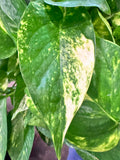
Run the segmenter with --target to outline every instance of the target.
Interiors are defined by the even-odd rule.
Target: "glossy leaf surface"
[[[41,1],[36,1],[30,3],[22,19],[20,29],[18,33],[18,45],[20,65],[22,74],[25,82],[28,88],[32,98],[39,111],[42,115],[51,133],[58,159],[60,159],[60,150],[62,146],[67,129],[72,119],[79,108],[82,102],[89,85],[94,65],[94,33],[89,16],[85,9],[81,8],[82,9],[67,8],[65,12],[66,15],[64,17],[59,7],[50,6],[45,4]]]
[[[120,80],[119,82],[120,76],[120,47],[117,45],[113,43],[106,40],[97,38],[96,45],[97,43],[96,54],[96,63],[92,81],[88,91],[89,96],[93,98],[101,107],[111,119],[118,122],[120,119],[120,103],[119,99],[120,95],[120,89],[119,91],[120,85]]]
[[[31,126],[25,127],[24,126],[24,122],[23,115],[24,117],[23,113],[19,113],[21,114],[18,114],[14,120],[12,122],[9,117],[8,119],[9,121],[9,131],[8,129],[9,134],[8,151],[10,156],[12,160],[22,160],[20,159],[28,160],[30,155],[33,143],[34,137],[34,127],[29,127]]]
[[[36,126],[46,128],[48,129],[44,121],[43,116],[41,113],[41,111],[40,113],[38,109],[35,105],[34,102],[33,102],[28,90],[26,89],[27,96],[26,97],[26,104],[29,109],[28,113],[27,114],[26,120],[28,121],[29,120],[28,124],[31,125],[35,124],[33,125]]]
[[[120,79],[119,73],[120,69],[120,65],[119,61],[120,57],[120,47],[113,43],[109,41],[103,39],[97,38],[96,45],[97,43],[96,54],[96,61],[95,68],[90,87],[89,88],[88,93],[91,99],[87,103],[83,104],[82,108],[79,111],[73,121],[68,131],[67,136],[67,137],[71,143],[83,149],[90,150],[98,152],[101,152],[109,150],[116,146],[119,140],[120,130],[119,131],[120,109],[120,101],[119,103],[120,92],[119,88],[120,83],[119,79]],[[78,124],[77,122],[79,122],[79,126]]]
[[[96,156],[98,160],[108,160],[106,159],[112,160],[116,160],[120,159],[120,141],[117,146],[111,150],[106,152],[100,153],[94,153],[96,152],[92,153],[90,153]]]
[[[46,3],[57,6],[68,7],[76,7],[80,6],[91,7],[97,7],[99,8],[104,12],[108,14],[110,14],[110,9],[108,4],[106,0],[84,0],[86,1],[80,0],[44,0]]]
[[[97,104],[91,101],[85,101],[82,106],[77,113],[72,122],[69,128],[67,133],[66,138],[68,141],[69,142],[75,146],[76,146],[81,149],[98,152],[103,152],[108,150],[111,149],[116,146],[119,140],[119,133],[118,124],[117,124],[110,119],[101,109]],[[79,121],[79,126],[78,124]]]
[[[0,0],[0,17],[2,21],[3,25],[3,26],[8,33],[14,40],[16,42],[18,26],[19,26],[20,19],[26,7],[26,4],[24,0]]]
[[[0,160],[4,160],[6,154],[7,146],[7,119],[6,104],[6,99],[1,99],[0,102]]]
[[[76,148],[77,153],[85,160],[109,160],[107,159],[112,160],[116,160],[120,159],[120,143],[118,143],[118,145],[116,147],[109,151],[105,152],[97,153],[99,152],[89,152],[84,150],[78,149]]]
[[[16,51],[16,47],[13,41],[4,30],[0,27],[0,59],[4,59],[9,57],[13,55],[15,52]]]
[[[84,160],[99,160],[95,155],[85,150],[75,148],[77,152],[82,158]]]

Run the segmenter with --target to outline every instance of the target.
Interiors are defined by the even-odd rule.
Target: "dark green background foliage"
[[[91,1],[75,0],[2,0],[0,2],[0,116],[0,145],[0,160],[4,160],[7,150],[12,160],[28,160],[30,155],[33,143],[35,126],[38,129],[39,133],[50,139],[54,146],[57,158],[61,160],[61,149],[64,143],[75,148],[84,160],[107,160],[119,160],[119,149],[120,125],[119,127],[120,115],[120,55],[120,4],[119,0],[93,0]],[[6,98],[9,96],[14,107],[7,116],[6,107]],[[11,83],[9,88],[9,83]]]

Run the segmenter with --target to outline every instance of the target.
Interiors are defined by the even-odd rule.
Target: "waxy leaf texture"
[[[83,100],[89,86],[94,66],[94,34],[93,27],[88,14],[85,8],[67,8],[62,10],[58,7],[48,5],[41,1],[36,1],[30,3],[23,16],[18,34],[18,46],[20,66],[23,78],[29,90],[31,96],[38,110],[42,115],[45,122],[51,133],[52,138],[55,148],[58,159],[60,159],[60,153],[66,132],[75,114],[79,108]]]
[[[111,12],[108,4],[106,0],[44,0],[45,2],[51,5],[57,6],[68,7],[76,7],[80,6],[89,7],[97,7],[107,14],[111,14],[109,13]]]

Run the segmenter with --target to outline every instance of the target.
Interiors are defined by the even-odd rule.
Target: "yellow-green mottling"
[[[99,106],[94,100],[85,100],[73,120],[69,128],[66,136],[66,140],[74,146],[79,147],[77,148],[84,149],[89,151],[98,152],[104,152],[109,150],[113,148],[118,144],[119,140],[120,131],[119,128],[119,124],[118,124],[112,120],[110,118]],[[77,122],[79,122],[79,126],[78,124]]]
[[[21,160],[25,159],[23,160],[28,160],[30,155],[33,144],[34,136],[34,127],[32,126],[24,126],[24,115],[25,113],[23,112],[18,114],[17,115],[13,120],[11,120],[10,117],[8,117],[11,128],[10,128],[8,148],[8,152],[12,160]]]
[[[91,151],[100,152],[107,151],[115,147],[118,143],[120,139],[120,128],[119,124],[120,118],[120,67],[120,46],[117,45],[107,40],[99,38],[97,38],[96,41],[96,60],[93,77],[86,97],[84,102],[82,106],[77,113],[72,122],[67,133],[66,138],[68,141],[79,148],[80,148]],[[77,122],[79,122],[79,126],[78,124]]]
[[[16,51],[16,47],[13,41],[4,30],[0,27],[0,59],[4,59],[9,57],[13,55],[13,53],[14,55]]]
[[[56,153],[59,160],[60,160],[60,151],[64,142],[64,138],[70,123],[71,123],[72,119],[79,108],[83,100],[88,88],[91,78],[93,70],[94,64],[94,33],[89,16],[86,10],[82,8],[67,8],[65,14],[61,12],[60,8],[51,6],[45,4],[41,1],[36,1],[30,3],[21,21],[21,25],[18,34],[18,46],[20,65],[21,71],[25,82],[29,90],[29,92],[35,105],[30,104],[29,98],[27,101],[31,106],[31,111],[36,114],[36,111],[41,114],[49,130],[50,130]]]
[[[14,41],[16,45],[17,33],[17,32],[19,25],[21,17],[26,7],[27,6],[25,1],[21,0],[0,0],[0,26],[2,26],[2,27],[10,36]],[[8,43],[7,44],[8,46]]]

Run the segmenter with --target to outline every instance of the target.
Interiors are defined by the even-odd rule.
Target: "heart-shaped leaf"
[[[100,1],[96,0],[44,0],[45,2],[51,5],[66,7],[76,7],[80,6],[89,7],[97,7],[107,14],[111,14],[109,13],[111,12],[108,4],[106,0],[98,0]]]
[[[46,124],[50,131],[53,141],[57,155],[58,159],[60,159],[60,150],[62,146],[66,132],[72,119],[79,108],[83,100],[89,85],[91,78],[93,70],[94,64],[94,34],[93,27],[90,20],[89,16],[87,12],[84,8],[66,8],[63,14],[58,6],[56,7],[47,5],[41,1],[36,1],[30,3],[23,16],[20,29],[18,33],[18,42],[19,58],[21,70],[24,80],[28,88],[32,98],[38,110],[42,115]]]
[[[81,149],[90,150],[88,151],[103,152],[109,150],[116,146],[119,140],[119,125],[110,119],[99,106],[95,102],[89,101],[87,100],[86,102],[85,100],[82,106],[77,113],[72,122],[70,126],[66,135],[66,140],[75,146]]]
[[[120,141],[117,146],[111,150],[110,151],[98,153],[99,152],[90,152],[76,148],[77,153],[85,160],[109,160],[107,159],[112,160],[119,160],[120,158]]]

